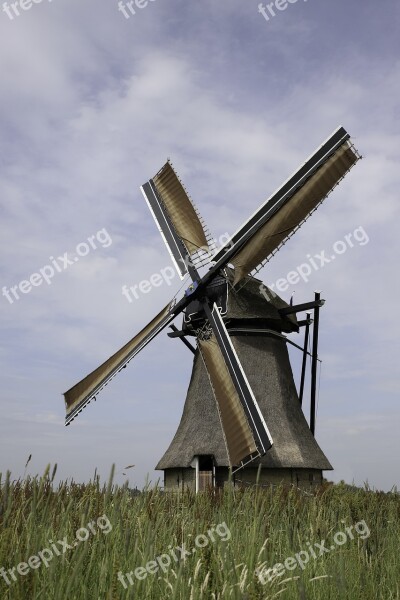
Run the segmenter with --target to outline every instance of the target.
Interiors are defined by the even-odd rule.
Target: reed
[[[272,489],[252,488],[195,494],[189,492],[169,493],[148,487],[136,495],[126,486],[113,485],[113,471],[108,482],[103,484],[96,476],[87,485],[70,482],[54,483],[56,467],[50,473],[50,466],[43,475],[12,481],[10,473],[0,476],[0,564],[10,583],[0,576],[0,598],[15,600],[76,600],[175,599],[180,600],[241,599],[388,600],[400,599],[399,568],[400,544],[400,497],[396,490],[386,493],[340,485],[325,484],[312,495],[282,487]],[[262,585],[254,571],[263,566],[269,568],[301,553],[308,552],[309,558],[303,568],[298,565],[279,574],[271,572]],[[53,558],[31,569],[27,561],[44,549],[52,550]],[[329,551],[320,555],[313,545],[324,540]],[[168,554],[171,563],[162,569],[156,558]],[[188,555],[180,561],[180,551],[176,550],[177,561],[171,553],[184,544]],[[89,532],[88,538],[73,545],[79,530],[84,537],[84,530]],[[16,570],[23,562],[29,566],[24,576]],[[73,547],[64,551],[60,548],[62,539]],[[334,542],[336,532],[342,532],[339,544]],[[135,569],[141,568],[142,579],[135,576]],[[360,535],[353,527],[362,521],[366,527],[359,525]],[[131,584],[125,575],[133,571]],[[311,555],[311,547],[315,550],[316,558]],[[196,546],[200,538],[204,546]],[[352,537],[347,532],[352,526]]]

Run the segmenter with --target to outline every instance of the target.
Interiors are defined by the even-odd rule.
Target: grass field
[[[101,485],[98,479],[84,485],[72,483],[53,485],[54,471],[39,477],[13,481],[9,474],[0,477],[0,598],[15,600],[62,600],[183,599],[251,599],[388,600],[400,599],[400,496],[397,492],[385,493],[327,484],[312,495],[293,489],[247,489],[195,495],[191,493],[169,494],[153,488],[136,495],[126,486],[113,486],[111,474],[108,484]]]

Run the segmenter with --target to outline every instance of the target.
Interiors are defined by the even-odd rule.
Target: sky
[[[294,291],[296,303],[309,301],[318,289],[326,301],[321,313],[320,334],[321,369],[316,438],[335,469],[327,478],[387,490],[400,485],[400,388],[398,375],[399,221],[399,4],[392,0],[313,0],[293,2],[264,18],[256,0],[148,0],[138,0],[133,13],[117,0],[43,0],[23,10],[19,4],[2,4],[0,15],[0,255],[1,364],[0,473],[10,469],[14,478],[43,472],[47,464],[58,464],[58,478],[88,481],[96,470],[105,479],[115,462],[117,481],[140,487],[147,481],[156,482],[163,474],[153,469],[172,439],[180,419],[192,367],[192,355],[179,341],[160,334],[69,427],[65,428],[63,393],[117,350],[161,310],[183,285],[177,276],[130,302],[122,293],[122,286],[134,286],[171,266],[170,258],[139,189],[170,158],[215,238],[235,231],[340,124],[346,128],[363,158],[314,215],[261,271],[259,277],[269,286],[325,250],[332,260],[280,294],[287,302]],[[43,268],[48,280],[39,285],[21,284]],[[296,384],[299,380],[299,358],[291,353]],[[302,344],[302,336],[292,335],[294,341]]]

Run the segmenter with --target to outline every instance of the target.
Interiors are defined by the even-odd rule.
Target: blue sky
[[[169,444],[179,422],[191,370],[191,355],[182,344],[161,334],[70,427],[65,429],[62,393],[113,353],[157,313],[180,288],[178,278],[129,304],[120,291],[124,284],[135,285],[170,264],[169,257],[138,187],[171,158],[215,237],[233,231],[340,125],[347,127],[364,158],[314,216],[260,273],[268,285],[361,226],[370,242],[352,248],[294,288],[296,301],[306,301],[320,288],[327,302],[322,312],[320,353],[323,360],[316,438],[336,469],[329,477],[387,489],[400,484],[398,467],[400,414],[398,368],[398,329],[399,109],[399,5],[392,1],[299,0],[267,22],[258,11],[258,1],[189,2],[154,0],[126,20],[115,1],[44,0],[12,19],[0,11],[1,112],[0,165],[1,287],[15,285],[98,232],[105,229],[113,244],[100,245],[47,283],[34,288],[12,304],[1,295],[1,382],[0,471],[11,469],[15,477],[22,474],[28,454],[33,454],[29,473],[42,472],[47,463],[58,463],[60,477],[86,481],[97,468],[105,477],[114,461],[121,482],[125,465],[136,464],[128,474],[132,485],[161,476],[152,469]],[[281,296],[289,300],[293,288]],[[298,381],[298,362],[293,362]]]

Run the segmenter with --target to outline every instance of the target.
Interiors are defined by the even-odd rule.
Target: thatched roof
[[[300,468],[330,470],[331,466],[312,435],[301,409],[294,382],[285,340],[269,333],[264,335],[233,336],[232,340],[271,434],[274,442],[272,449],[261,460],[261,464],[268,468]],[[193,370],[181,421],[172,443],[158,464],[157,469],[180,468],[189,467],[195,455],[214,455],[217,466],[229,466],[228,460],[216,403],[202,358],[197,350],[194,360]],[[278,324],[279,314],[276,307],[272,303],[267,308],[259,305],[254,314],[251,298],[248,291],[232,294],[229,307],[229,317],[242,319],[247,316],[251,319],[264,317],[265,313],[261,316],[260,311],[270,311],[270,315]],[[254,461],[253,466],[257,466],[260,461]],[[249,301],[250,307],[243,309]],[[284,302],[278,298],[274,302]]]
[[[272,328],[280,331],[288,332],[298,331],[296,315],[293,315],[283,318],[279,314],[278,310],[289,305],[259,280],[252,277],[248,277],[240,283],[238,292],[229,285],[228,302],[228,308],[226,319],[262,319],[266,327]],[[233,279],[233,273],[229,272],[230,277]]]

